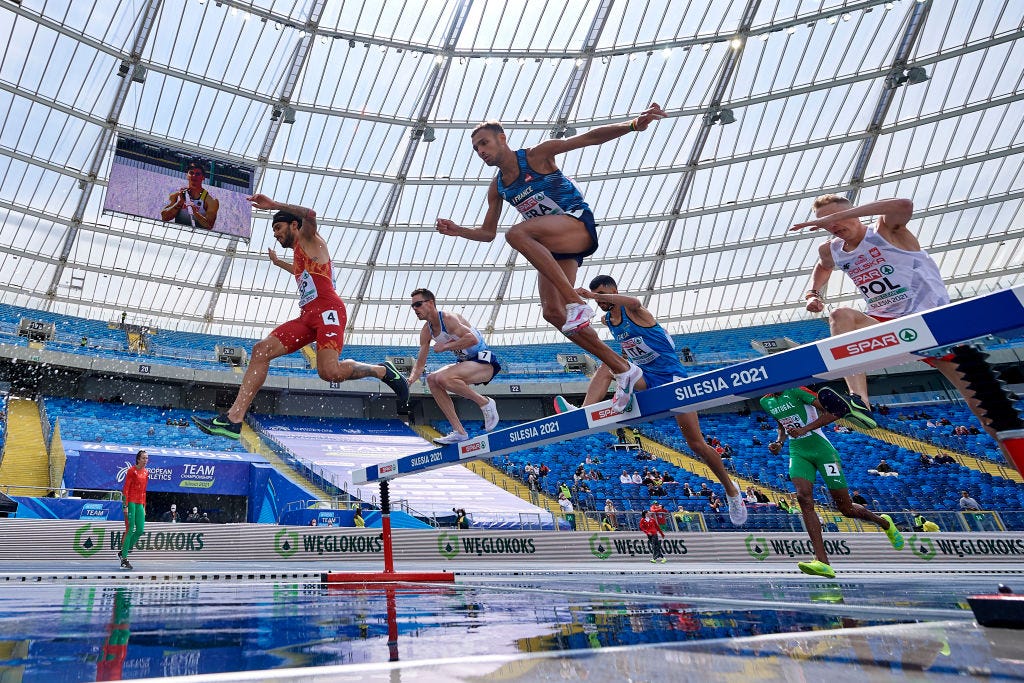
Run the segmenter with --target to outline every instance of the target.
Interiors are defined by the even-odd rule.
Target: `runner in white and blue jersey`
[[[629,123],[599,126],[580,135],[546,140],[531,148],[513,150],[508,144],[504,129],[498,121],[489,121],[476,127],[471,136],[474,151],[488,165],[499,170],[488,189],[488,207],[482,227],[464,228],[447,219],[437,218],[437,230],[443,234],[487,242],[495,240],[503,200],[516,207],[524,220],[508,230],[505,241],[522,255],[538,270],[538,291],[545,319],[577,345],[596,356],[614,373],[618,384],[612,405],[619,411],[625,410],[631,400],[634,382],[641,377],[640,369],[616,355],[589,326],[595,311],[574,290],[575,277],[583,259],[597,251],[598,241],[594,217],[578,188],[557,168],[555,156],[583,147],[601,144],[635,131],[644,131],[652,122],[665,117],[665,112],[655,103]]]
[[[615,280],[607,275],[599,275],[590,282],[589,289],[580,288],[576,290],[583,298],[593,299],[605,313],[604,321],[620,344],[623,354],[641,369],[643,377],[636,384],[637,389],[653,388],[684,378],[687,374],[676,353],[673,340],[667,332],[637,298],[619,294]],[[734,525],[743,525],[747,518],[747,511],[739,488],[730,478],[718,453],[707,442],[702,433],[696,413],[676,414],[676,420],[689,448],[707,464],[724,487],[728,503],[730,519]],[[613,375],[603,364],[591,380],[583,405],[589,405],[604,400],[608,393]],[[575,408],[559,395],[555,400],[555,410],[560,413]]]
[[[432,341],[434,353],[453,352],[457,361],[427,375],[427,384],[438,406],[452,426],[452,432],[434,440],[438,444],[458,443],[470,438],[459,418],[449,392],[464,397],[479,405],[483,413],[485,431],[493,431],[499,420],[495,400],[484,397],[473,389],[472,385],[489,383],[502,367],[478,330],[458,313],[438,311],[434,294],[429,289],[419,288],[411,293],[411,305],[417,318],[425,322],[420,334],[420,348],[416,362],[408,380],[409,384],[414,383],[424,372]]]

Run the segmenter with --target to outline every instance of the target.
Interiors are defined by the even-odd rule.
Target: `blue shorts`
[[[492,352],[490,360],[483,360],[476,357],[457,361],[458,362],[472,362],[484,364],[489,364],[492,368],[493,371],[491,377],[486,381],[474,383],[485,385],[489,384],[500,371],[501,367]]]
[[[560,260],[575,260],[579,266],[582,266],[584,258],[591,255],[597,251],[598,247],[598,238],[596,229],[597,225],[594,218],[593,214],[590,210],[586,210],[576,219],[582,222],[591,239],[591,247],[581,252],[573,254],[552,253],[553,258],[557,261]]]
[[[668,384],[674,381],[678,378],[686,378],[688,375],[680,364],[675,367],[661,367],[648,369],[646,366],[640,366],[642,371],[644,380],[648,389]]]

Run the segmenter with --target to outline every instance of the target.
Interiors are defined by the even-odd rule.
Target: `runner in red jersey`
[[[277,202],[262,194],[248,197],[254,208],[277,211],[272,220],[274,237],[282,247],[294,249],[294,262],[289,262],[279,258],[273,249],[267,249],[271,262],[293,275],[299,290],[300,317],[280,325],[264,339],[254,345],[248,366],[235,400],[229,410],[212,419],[192,418],[198,427],[206,433],[239,439],[242,421],[255,396],[266,380],[271,360],[291,353],[313,342],[317,341],[317,370],[320,377],[330,383],[369,377],[377,377],[397,394],[399,412],[407,410],[408,385],[405,379],[389,361],[379,365],[368,365],[348,359],[339,361],[346,321],[345,304],[334,289],[331,258],[325,241],[318,231],[315,213],[311,209]]]

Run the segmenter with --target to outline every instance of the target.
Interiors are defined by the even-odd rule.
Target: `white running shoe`
[[[748,515],[748,511],[743,501],[742,493],[737,486],[737,496],[726,496],[730,520],[734,526],[741,526],[747,521]],[[735,487],[735,482],[732,483]]]
[[[484,429],[488,432],[492,431],[497,425],[499,421],[499,417],[495,401],[492,399],[488,399],[488,403],[481,407],[484,418]]]
[[[556,414],[560,414],[577,409],[580,407],[571,403],[562,396],[559,395],[555,397],[553,401]]]
[[[437,444],[444,445],[459,443],[468,440],[468,434],[461,433],[454,431],[446,435],[433,439],[433,442]]]
[[[595,311],[588,305],[584,303],[571,303],[566,306],[566,323],[561,327],[561,332],[566,335],[571,335],[582,329],[590,325],[591,318],[595,315]]]
[[[631,362],[629,368],[626,372],[614,375],[617,385],[612,401],[612,409],[620,413],[625,412],[628,408],[633,395],[635,383],[642,378],[642,370],[636,365]]]

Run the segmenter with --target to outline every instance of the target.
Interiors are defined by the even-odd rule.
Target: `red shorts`
[[[943,361],[950,362],[955,359],[954,355],[951,353],[938,358],[925,357],[920,359],[923,362],[934,368],[936,365],[936,361]],[[895,318],[891,318],[876,316],[868,314],[868,316],[880,322],[886,322],[897,319]]]
[[[318,349],[336,350],[340,353],[343,347],[344,331],[347,321],[345,304],[340,299],[333,302],[314,302],[302,309],[299,317],[282,324],[273,330],[270,334],[280,340],[290,354],[316,340]]]

